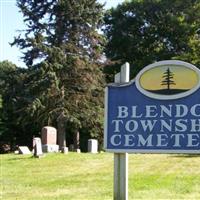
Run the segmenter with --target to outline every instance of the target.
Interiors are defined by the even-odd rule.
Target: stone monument
[[[57,139],[57,131],[54,127],[46,126],[42,128],[42,146],[43,152],[47,152],[45,153],[52,152],[59,152],[59,147],[56,143]]]
[[[15,152],[19,152],[17,153],[22,154],[26,155],[31,154],[31,153],[28,147],[26,146],[19,146],[18,151]]]
[[[88,152],[91,153],[98,153],[98,141],[94,139],[89,139],[88,142]]]
[[[62,153],[67,154],[69,151],[68,147],[63,147],[61,151]]]
[[[34,139],[33,137],[33,147],[34,157],[35,157],[39,158],[43,156],[42,148],[41,139],[39,137],[35,137]]]

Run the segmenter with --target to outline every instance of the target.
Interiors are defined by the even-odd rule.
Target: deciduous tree
[[[114,74],[117,68],[116,67],[127,61],[131,63],[132,69],[132,76],[136,74],[143,67],[156,61],[171,59],[175,58],[187,61],[196,64],[198,59],[199,51],[198,45],[200,42],[200,37],[197,37],[200,25],[200,4],[199,0],[189,0],[185,1],[179,0],[129,0],[131,1],[126,1],[121,5],[108,11],[105,17],[105,21],[104,32],[108,41],[106,48],[106,55],[114,64],[105,68],[105,72],[108,74]]]

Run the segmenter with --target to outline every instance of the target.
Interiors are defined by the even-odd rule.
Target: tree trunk
[[[63,113],[58,117],[57,122],[58,129],[57,132],[58,140],[59,150],[61,150],[64,148],[62,147],[66,147],[66,137],[65,133],[66,135],[65,130],[65,117]]]
[[[79,131],[75,131],[73,139],[74,141],[74,149],[77,150],[75,149],[80,149],[80,135]]]

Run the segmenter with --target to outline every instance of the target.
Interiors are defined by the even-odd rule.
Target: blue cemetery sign
[[[118,84],[117,83],[108,85],[106,89],[105,120],[104,146],[106,150],[111,152],[148,153],[200,153],[200,71],[194,66],[188,63],[180,61],[168,60],[170,61],[163,61],[152,64],[144,68],[136,77],[136,78],[128,83]]]

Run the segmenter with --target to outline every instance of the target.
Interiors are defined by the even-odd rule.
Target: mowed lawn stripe
[[[42,159],[35,159],[30,156],[16,155],[11,154],[1,155],[1,165],[2,199],[9,200],[19,199],[20,200],[56,200],[54,199],[63,200],[108,200],[113,199],[113,154],[109,153],[91,154],[83,153],[79,154],[75,153],[70,153],[66,155],[62,154],[46,154]],[[149,199],[153,200],[160,199],[177,199],[200,200],[200,156],[178,155],[160,155],[138,154],[129,154],[129,200],[134,199]]]

